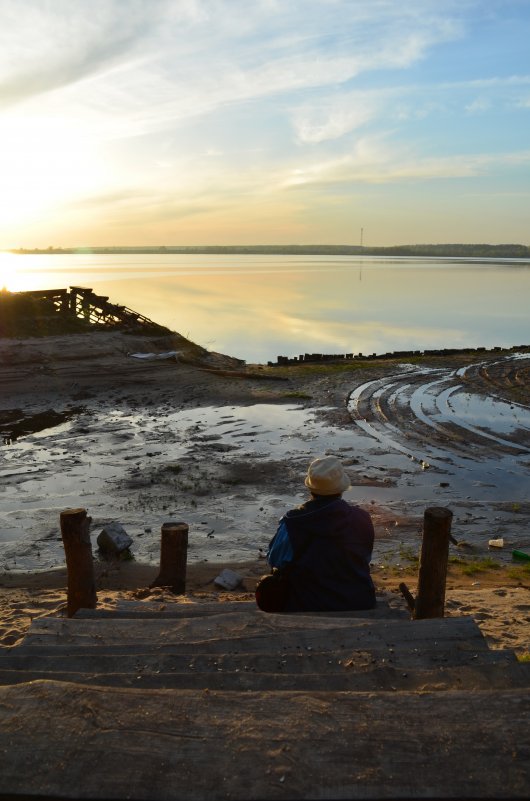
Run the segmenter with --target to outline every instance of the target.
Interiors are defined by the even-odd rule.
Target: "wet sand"
[[[530,359],[492,354],[425,361],[412,365],[378,361],[337,368],[295,367],[283,369],[250,366],[251,378],[242,377],[239,361],[221,355],[200,353],[178,335],[157,340],[103,331],[87,335],[0,341],[2,430],[8,433],[15,418],[23,423],[50,410],[65,417],[61,424],[25,435],[4,446],[0,498],[0,606],[3,613],[2,644],[17,642],[32,616],[62,606],[65,586],[58,522],[60,509],[83,505],[93,518],[93,537],[109,519],[121,520],[133,538],[136,561],[115,569],[97,562],[100,603],[114,603],[119,594],[144,593],[158,558],[160,524],[175,517],[190,522],[189,592],[216,593],[212,580],[223,564],[243,566],[246,593],[264,568],[263,553],[283,511],[305,498],[302,480],[309,459],[326,451],[340,454],[353,482],[347,498],[369,509],[375,521],[374,575],[380,591],[394,595],[404,575],[413,589],[423,511],[429,505],[448,505],[454,512],[454,532],[461,545],[450,550],[455,574],[449,581],[448,611],[475,615],[493,643],[528,651],[529,574],[522,565],[511,565],[511,549],[530,549],[528,482],[530,452],[527,425]],[[177,359],[144,362],[127,355],[136,352],[161,352],[178,350]],[[462,411],[470,394],[484,400],[483,415],[477,426],[477,404]],[[489,538],[503,536],[506,547],[497,553],[487,547]],[[481,572],[469,577],[460,571],[469,562],[483,565]],[[502,432],[490,424],[488,415],[504,421]],[[501,567],[483,568],[488,559]]]

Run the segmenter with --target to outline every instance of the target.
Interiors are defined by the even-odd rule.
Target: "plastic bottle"
[[[526,560],[530,561],[530,554],[524,552],[519,550],[513,550],[512,553],[512,557],[515,559],[522,560]]]

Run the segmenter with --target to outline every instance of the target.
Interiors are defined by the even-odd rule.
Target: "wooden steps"
[[[123,687],[149,689],[223,690],[240,692],[285,691],[381,692],[410,691],[434,692],[452,690],[506,689],[527,688],[530,683],[530,670],[529,665],[514,663],[504,665],[496,663],[472,666],[444,667],[433,670],[415,668],[375,667],[369,671],[356,672],[350,667],[328,675],[318,672],[261,672],[254,668],[243,670],[236,669],[225,672],[222,668],[215,668],[210,671],[150,671],[140,668],[136,670],[120,670],[118,665],[115,670],[90,670],[48,669],[49,665],[40,670],[34,669],[0,669],[0,685],[8,685],[40,680],[54,680],[94,686]]]
[[[239,693],[97,688],[57,682],[38,682],[1,689],[0,700],[2,714],[1,747],[2,797],[113,799],[248,799],[528,798],[528,739],[522,736],[528,727],[529,698],[518,691],[423,693]]]
[[[123,602],[114,610],[83,610],[74,618],[41,618],[33,622],[23,643],[0,653],[0,798],[38,798],[131,799],[138,801],[213,801],[217,799],[386,799],[527,798],[530,792],[530,664],[518,663],[512,652],[491,650],[471,617],[412,621],[382,605],[372,612],[343,614],[265,615],[251,603],[173,603]]]
[[[114,619],[127,618],[133,619],[148,618],[180,618],[203,617],[236,612],[240,613],[245,612],[250,613],[250,619],[254,615],[259,616],[260,621],[266,619],[268,615],[262,615],[253,601],[184,603],[170,603],[146,601],[131,601],[119,600],[115,608],[109,609],[79,609],[75,616],[76,619],[99,619],[110,618]],[[393,608],[387,603],[380,600],[375,609],[337,612],[323,612],[297,613],[296,619],[309,617],[317,619],[321,618],[356,619],[406,619],[410,619],[410,614],[403,608]]]

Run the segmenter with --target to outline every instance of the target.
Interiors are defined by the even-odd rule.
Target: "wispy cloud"
[[[486,174],[493,169],[510,168],[530,165],[530,150],[505,153],[464,154],[440,157],[417,157],[391,147],[385,147],[383,142],[367,138],[359,140],[352,152],[339,158],[313,162],[295,169],[286,177],[285,186],[290,187],[312,186],[316,188],[326,186],[339,186],[352,183],[371,184],[381,184],[408,181],[423,181],[435,179],[470,178]]]
[[[361,127],[381,114],[383,109],[386,92],[350,92],[339,97],[334,97],[302,106],[294,110],[292,117],[292,121],[297,140],[301,144],[322,142],[339,138],[348,133]]]
[[[84,81],[92,84],[83,86],[83,103],[89,110],[117,118],[123,113],[142,130],[151,131],[177,121],[231,104],[320,87],[339,85],[372,70],[405,69],[425,56],[431,47],[460,35],[461,22],[450,16],[455,4],[412,1],[402,7],[388,1],[351,3],[311,0],[281,4],[262,1],[249,4],[240,0],[202,2],[151,0],[78,0],[73,7],[69,0],[55,0],[52,6],[40,0],[3,0],[0,10],[0,65],[3,77],[0,94],[4,104],[18,102]]]
[[[491,101],[488,99],[483,97],[481,98],[477,98],[473,100],[465,106],[465,111],[470,114],[474,114],[481,113],[488,110],[491,106]]]
[[[52,6],[41,0],[30,0],[24,4],[11,0],[3,0],[0,9],[0,98],[3,106],[60,89],[95,75],[100,75],[134,54],[136,45],[143,39],[151,26],[142,2],[129,3],[128,13],[124,15],[116,3],[97,0],[89,3],[83,0],[74,5],[64,0],[55,0]]]
[[[3,184],[0,209],[8,220],[41,219],[45,209],[57,209],[57,218],[92,216],[132,230],[171,230],[170,221],[212,222],[237,231],[252,214],[253,230],[298,231],[306,208],[316,209],[318,192],[325,215],[333,198],[363,185],[409,185],[426,180],[472,179],[500,171],[514,175],[514,164],[527,168],[525,125],[528,120],[530,75],[521,74],[522,58],[509,59],[523,19],[528,17],[518,0],[490,0],[485,11],[482,0],[283,0],[50,0],[0,0],[0,163]],[[505,57],[488,60],[491,44]]]
[[[334,90],[328,95],[321,95],[294,108],[291,113],[291,122],[297,141],[301,144],[312,144],[340,138],[371,123],[382,125],[387,129],[412,120],[424,119],[430,116],[453,116],[463,114],[480,114],[496,106],[502,109],[517,107],[526,109],[530,102],[526,95],[514,94],[521,86],[524,90],[530,82],[530,76],[511,76],[505,79],[495,78],[490,80],[430,83],[403,83],[390,87],[379,87],[368,90]],[[478,89],[482,93],[477,96]]]

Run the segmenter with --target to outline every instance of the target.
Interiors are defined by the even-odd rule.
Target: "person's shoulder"
[[[291,519],[295,517],[301,516],[305,514],[309,511],[308,506],[308,501],[290,510],[285,513],[284,518]]]
[[[366,510],[357,505],[344,501],[344,502],[348,507],[351,514],[358,518],[371,523],[372,519],[370,513]]]

